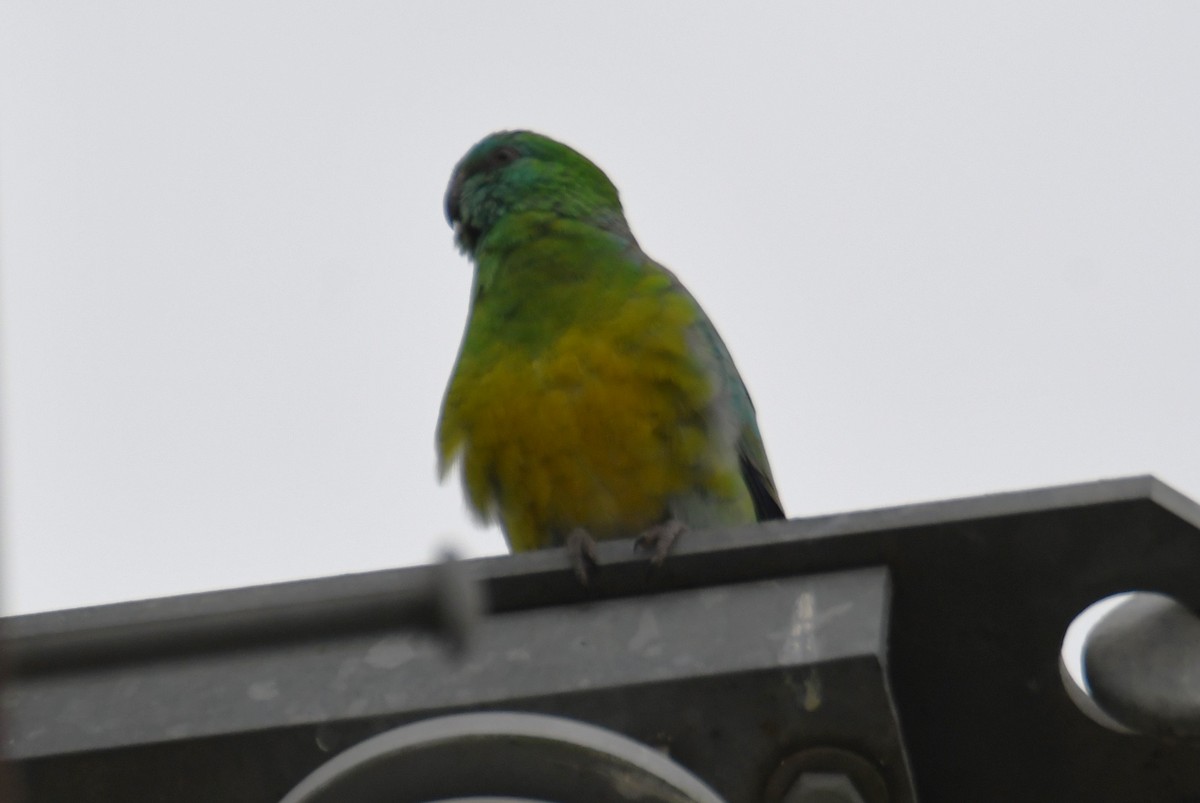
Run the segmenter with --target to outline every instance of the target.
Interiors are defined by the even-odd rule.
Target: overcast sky
[[[465,319],[470,270],[441,214],[451,167],[468,147],[494,129],[528,127],[571,143],[610,173],[645,250],[680,274],[719,326],[751,391],[787,512],[799,516],[1148,472],[1200,499],[1200,3],[1178,2],[816,3],[530,3],[8,2],[0,10],[0,291],[6,610],[23,612],[425,562],[447,541],[471,556],[503,551],[500,535],[470,522],[456,481],[436,483],[432,431]]]

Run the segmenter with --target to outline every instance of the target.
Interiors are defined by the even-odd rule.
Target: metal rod
[[[1122,602],[1097,623],[1085,641],[1084,668],[1093,699],[1107,713],[1121,724],[1142,734],[1171,738],[1200,738],[1200,616],[1170,597],[1155,593],[1137,592]]]
[[[196,609],[180,612],[177,600],[170,610],[136,620],[27,632],[8,624],[4,650],[12,675],[23,676],[76,670],[104,665],[158,660],[217,651],[237,650],[355,633],[401,629],[425,631],[447,639],[453,648],[463,647],[482,608],[479,590],[459,562],[450,558],[429,568],[416,583],[409,578],[403,586],[362,589],[351,589],[343,596],[313,595],[311,584],[299,583],[266,587],[253,597],[235,599],[235,605],[213,605],[214,595],[191,595]]]

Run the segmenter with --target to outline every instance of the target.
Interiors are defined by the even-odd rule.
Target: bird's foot
[[[571,531],[567,537],[565,544],[570,562],[574,572],[582,585],[587,586],[591,577],[599,568],[596,545],[595,541],[585,529],[577,527]]]
[[[662,564],[676,540],[687,530],[687,526],[677,519],[672,518],[660,524],[649,528],[636,537],[634,544],[636,549],[643,549],[651,552],[650,560],[653,565],[657,566]]]

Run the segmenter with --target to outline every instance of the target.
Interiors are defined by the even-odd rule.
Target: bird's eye
[[[518,150],[510,146],[506,146],[498,149],[494,152],[491,159],[493,166],[502,166],[514,162],[519,156]]]

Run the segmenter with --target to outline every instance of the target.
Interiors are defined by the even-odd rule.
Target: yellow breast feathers
[[[569,327],[546,346],[534,351],[501,344],[459,362],[449,388],[439,428],[439,453],[442,474],[460,456],[468,502],[483,520],[499,519],[514,552],[558,544],[575,527],[584,527],[596,538],[632,535],[664,519],[670,499],[689,491],[735,494],[736,470],[712,448],[706,412],[713,392],[710,381],[689,354],[686,332],[698,313],[687,296],[653,293],[629,298],[608,316]]]

